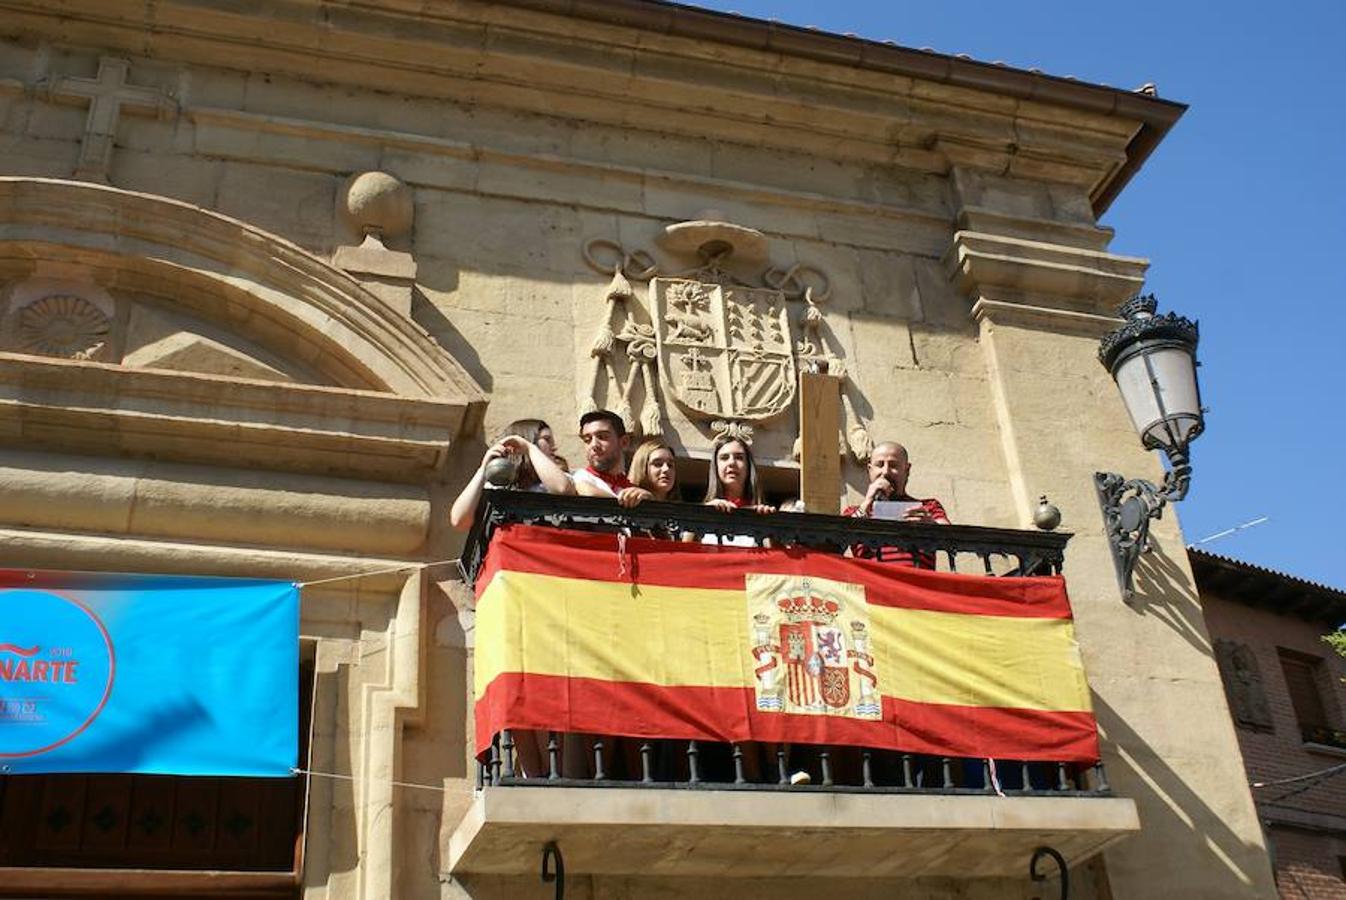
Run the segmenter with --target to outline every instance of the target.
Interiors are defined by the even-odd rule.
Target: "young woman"
[[[638,446],[632,457],[628,472],[628,478],[635,487],[626,489],[619,493],[618,500],[624,506],[633,506],[646,498],[661,501],[676,500],[676,465],[675,454],[667,442],[661,438],[653,437],[645,440]]]
[[[714,443],[705,504],[727,512],[742,508],[747,508],[764,513],[774,512],[774,508],[763,503],[763,496],[760,482],[750,446],[738,438],[721,437]]]
[[[456,530],[470,529],[484,486],[488,464],[497,459],[511,457],[517,460],[517,471],[511,483],[505,486],[512,489],[560,494],[575,494],[574,486],[555,460],[555,443],[551,427],[540,419],[519,419],[506,426],[501,437],[488,448],[477,470],[453,503],[450,514],[450,523]]]

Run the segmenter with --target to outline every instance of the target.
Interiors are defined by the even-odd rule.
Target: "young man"
[[[629,481],[625,472],[625,451],[629,444],[630,437],[620,416],[608,410],[596,410],[584,414],[580,420],[580,438],[585,447],[586,467],[570,474],[579,495],[615,498],[624,493],[631,497],[635,491],[649,496],[649,491],[637,488]]]
[[[907,488],[911,467],[906,448],[895,442],[888,441],[878,444],[871,453],[867,469],[871,482],[861,504],[845,508],[842,515],[864,518],[872,517],[875,503],[881,500],[914,503],[904,516],[904,521],[950,524],[941,502],[934,498],[917,499],[909,495]],[[921,553],[914,558],[910,552],[898,547],[880,547],[877,553],[861,545],[852,548],[852,556],[910,566],[933,569],[936,563],[932,554]]]

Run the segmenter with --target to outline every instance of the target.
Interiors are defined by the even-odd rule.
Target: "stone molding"
[[[1007,300],[1019,300],[1042,307],[1053,306],[1096,315],[1111,314],[1119,303],[1141,290],[1148,262],[1143,259],[980,232],[957,231],[943,261],[948,276],[962,291],[975,299],[991,297]]]
[[[454,435],[463,429],[464,407],[444,401],[317,386],[238,379],[192,373],[131,369],[113,365],[0,353],[0,438],[6,442],[78,453],[148,456],[177,461],[295,471],[313,471],[402,482],[427,482],[438,476]]]
[[[264,18],[244,9],[215,8],[208,17],[186,2],[132,4],[111,17],[98,0],[71,0],[56,18],[38,1],[10,5],[11,28],[67,43],[86,38],[123,52],[144,52],[147,39],[156,58],[308,78],[316,68],[334,83],[653,130],[944,173],[954,161],[938,147],[942,140],[961,163],[1087,186],[1093,196],[1102,196],[1127,165],[1129,147],[1158,109],[1175,120],[1182,106],[1099,91],[1107,100],[1095,106],[1065,103],[1049,89],[1019,97],[1001,92],[991,77],[962,85],[946,84],[948,61],[925,77],[870,71],[847,64],[802,59],[776,51],[685,38],[515,6],[471,3],[405,8],[348,7],[338,19],[319,15],[317,0],[277,0]]]
[[[427,591],[433,588],[423,569],[406,578],[398,595],[395,614],[386,633],[385,667],[378,682],[364,684],[362,733],[366,742],[357,783],[357,817],[362,860],[356,896],[363,898],[388,898],[406,896],[399,886],[405,877],[405,868],[399,864],[398,834],[405,825],[405,805],[398,802],[403,760],[402,735],[404,726],[423,724],[427,683],[424,674],[427,637]]]
[[[974,303],[971,314],[972,318],[979,323],[984,322],[1054,331],[1074,333],[1100,337],[1122,324],[1122,320],[1115,317],[1097,315],[1060,308],[1029,305],[981,298]]]
[[[85,457],[39,451],[0,449],[0,494],[6,499],[0,510],[0,522],[18,526],[99,534],[204,541],[216,544],[303,548],[338,552],[354,545],[369,554],[415,555],[429,535],[430,497],[426,488],[330,478],[102,457]]]
[[[349,146],[367,147],[371,152],[405,151],[414,155],[458,160],[473,168],[467,176],[436,163],[395,173],[410,185],[535,201],[539,190],[546,190],[545,198],[579,207],[681,219],[689,210],[650,206],[646,188],[716,198],[721,201],[854,216],[869,221],[875,218],[919,225],[930,233],[930,245],[922,250],[936,256],[947,242],[948,215],[912,206],[847,199],[814,192],[777,188],[736,180],[545,153],[511,151],[466,141],[402,131],[375,129],[215,107],[195,106],[184,109],[184,115],[196,124],[196,150],[211,157],[289,165],[294,150],[283,142],[290,137],[305,141],[308,167],[333,173],[348,171]],[[606,191],[599,196],[590,186],[567,192],[563,184],[540,184],[536,178],[504,177],[486,179],[474,170],[491,165],[548,174],[564,173],[608,184],[625,183],[631,191]],[[763,229],[781,238],[821,239],[819,233],[786,231]],[[863,234],[853,245],[896,250],[894,243],[865,243]],[[276,138],[274,153],[252,136],[260,134]],[[313,151],[325,141],[333,148],[330,157]]]
[[[994,234],[1103,252],[1113,237],[1113,230],[1107,227],[1020,215],[1014,215],[998,210],[964,203],[958,213],[956,230],[962,231]]]
[[[140,280],[174,286],[193,281],[199,293],[228,296],[238,307],[232,318],[270,321],[276,335],[287,334],[308,344],[301,358],[344,386],[422,398],[439,398],[467,410],[485,405],[485,395],[460,365],[424,331],[346,274],[290,242],[232,218],[171,199],[74,181],[21,177],[0,177],[0,267],[13,267],[51,255],[103,268],[136,273]],[[215,317],[221,316],[217,295]]]
[[[303,581],[346,576],[356,572],[381,573],[305,590],[306,611],[310,598],[320,594],[359,594],[363,596],[398,590],[418,562],[395,558],[276,550],[253,547],[227,547],[197,542],[76,534],[69,531],[32,528],[0,527],[0,566],[19,569],[49,569],[268,578]]]

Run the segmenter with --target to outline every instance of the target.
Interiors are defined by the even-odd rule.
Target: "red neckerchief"
[[[741,508],[750,505],[746,499],[742,497],[738,498],[724,498],[734,505],[737,508]]]
[[[586,466],[586,471],[606,484],[616,493],[622,489],[634,486],[625,474],[619,471],[611,475],[596,470],[591,466]]]

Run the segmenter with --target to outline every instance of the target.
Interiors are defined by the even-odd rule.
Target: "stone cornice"
[[[168,460],[274,470],[325,473],[403,482],[431,482],[439,476],[453,436],[459,431],[466,410],[459,404],[427,398],[413,398],[341,388],[259,381],[190,373],[133,369],[104,364],[0,352],[0,440],[11,445],[79,453],[139,456]]]
[[[1143,259],[978,232],[958,231],[943,261],[948,275],[962,291],[974,297],[1025,302],[1037,306],[1058,306],[1078,312],[1106,316],[1121,302],[1139,291],[1148,262]]]
[[[956,230],[992,234],[1101,251],[1105,250],[1113,235],[1112,228],[1020,215],[1013,215],[997,210],[964,204],[959,211]]]
[[[377,572],[381,574],[305,589],[306,604],[314,594],[373,593],[401,587],[415,569],[415,562],[397,558],[282,551],[256,547],[226,547],[194,542],[76,534],[69,531],[21,528],[0,528],[0,566],[22,569],[51,569],[274,578],[288,580],[315,580],[361,572]],[[438,571],[452,571],[447,565]]]
[[[660,193],[685,192],[755,204],[912,223],[930,232],[932,255],[947,244],[948,215],[913,206],[872,202],[702,175],[555,154],[511,151],[450,138],[215,107],[187,106],[182,114],[197,125],[196,151],[216,158],[289,163],[288,147],[254,139],[254,135],[303,138],[310,153],[306,165],[319,171],[342,172],[349,170],[348,146],[357,145],[454,160],[474,166],[496,166],[570,176],[584,180],[569,188],[557,178],[547,186],[548,198],[582,207],[669,218],[676,214],[674,210],[655,207],[648,198],[651,188]],[[395,173],[409,184],[440,189],[471,189],[474,193],[535,200],[539,186],[535,179],[466,177],[441,165],[427,165]],[[598,199],[589,181],[630,185],[630,191],[610,191]],[[818,239],[816,231],[771,232],[779,236]],[[859,246],[866,246],[863,232],[852,240]],[[875,242],[875,249],[893,249],[890,243]]]
[[[276,0],[262,16],[250,8],[172,0],[123,4],[114,11],[98,0],[69,0],[56,15],[37,0],[0,0],[0,32],[152,55],[158,60],[223,66],[310,79],[320,71],[323,81],[639,129],[675,133],[940,173],[956,162],[992,171],[1084,185],[1095,198],[1105,195],[1135,160],[1130,150],[1140,133],[1169,125],[1183,108],[1121,92],[896,48],[855,53],[823,54],[798,40],[798,29],[781,29],[775,44],[747,45],[727,25],[714,35],[685,36],[673,27],[657,28],[643,13],[664,14],[675,8],[646,2],[571,4],[396,3],[340,7],[340,16],[316,0]],[[900,57],[911,74],[899,74],[890,63]]]
[[[1073,333],[1100,337],[1114,329],[1121,323],[1120,319],[1080,312],[1065,308],[1027,305],[1023,303],[998,301],[982,298],[973,305],[971,316],[977,322],[986,322],[1039,329],[1048,331]]]
[[[504,4],[547,11],[604,23],[614,23],[700,41],[708,40],[794,57],[995,93],[1040,103],[1133,119],[1140,124],[1125,148],[1124,159],[1111,177],[1097,184],[1091,192],[1095,215],[1100,217],[1186,109],[1185,105],[1140,92],[1124,90],[931,51],[901,47],[889,41],[882,42],[713,11],[659,0],[498,0]]]

